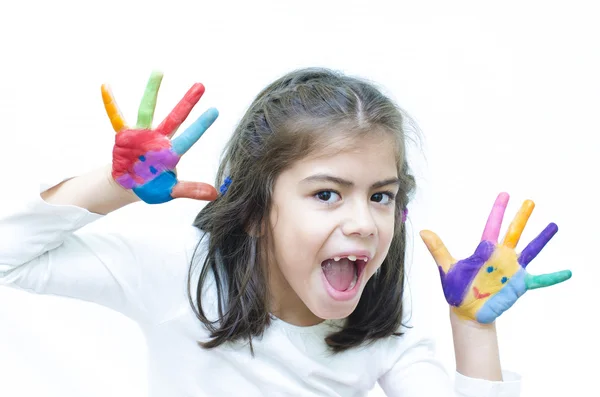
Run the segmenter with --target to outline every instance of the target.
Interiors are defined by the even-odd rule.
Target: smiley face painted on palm
[[[520,280],[521,278],[515,277],[520,271],[524,271],[518,263],[516,252],[512,249],[501,245],[494,246],[490,241],[482,243],[481,247],[476,251],[475,260],[479,269],[472,282],[465,290],[461,291],[462,299],[451,299],[453,305],[456,311],[465,317],[472,318],[477,318],[479,322],[490,322],[485,320],[480,312],[483,306],[493,297],[508,285],[509,281],[513,279]],[[515,288],[514,301],[525,292],[522,288]],[[488,259],[486,260],[485,252],[492,252]],[[449,290],[451,287],[447,284],[445,290]],[[459,266],[458,271],[461,271],[461,264],[457,263]],[[464,277],[465,273],[460,276]],[[501,313],[498,313],[494,318]]]
[[[527,290],[554,285],[570,278],[572,273],[567,270],[545,275],[533,276],[525,270],[527,266],[551,239],[558,230],[557,224],[551,223],[519,254],[514,250],[534,207],[534,203],[526,200],[508,229],[503,243],[498,245],[498,236],[509,196],[505,192],[498,196],[488,220],[480,243],[471,257],[458,261],[453,259],[439,237],[430,231],[423,231],[421,235],[438,266],[445,298],[459,317],[476,321],[480,323],[490,323],[513,305]]]
[[[500,291],[512,276],[520,269],[514,257],[514,251],[503,247],[498,247],[491,258],[482,266],[473,283],[469,292],[463,301],[463,305],[467,305],[471,302],[479,300],[483,300]]]

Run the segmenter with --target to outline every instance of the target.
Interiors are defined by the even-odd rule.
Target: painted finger
[[[200,182],[195,182],[179,181],[173,188],[170,195],[174,198],[186,198],[205,201],[214,201],[217,197],[217,193],[216,189],[212,186],[208,184]]]
[[[152,123],[156,106],[158,93],[163,76],[161,72],[156,71],[151,74],[149,79],[140,105],[138,109],[138,117],[136,127],[138,129],[147,129],[151,128]]]
[[[159,132],[171,138],[179,127],[186,119],[194,107],[198,102],[204,93],[205,87],[200,83],[196,83],[191,87],[180,101],[164,120],[156,129]]]
[[[529,243],[521,253],[518,258],[518,263],[524,268],[539,254],[544,247],[557,232],[559,227],[554,223],[550,223],[538,236]]]
[[[534,202],[530,200],[525,200],[510,225],[507,231],[502,244],[503,245],[510,248],[515,248],[519,241],[526,224],[535,206]]]
[[[118,133],[125,128],[127,128],[126,124],[120,110],[117,105],[109,86],[106,84],[102,84],[101,89],[102,97],[105,109],[110,121],[113,128],[116,133]]]
[[[448,272],[456,261],[451,255],[439,236],[438,236],[433,232],[428,230],[424,230],[419,233],[422,239],[437,265],[444,273]]]
[[[189,127],[179,136],[172,140],[172,147],[175,153],[181,156],[187,152],[200,138],[204,133],[214,122],[218,116],[218,111],[212,107],[205,112]]]
[[[526,278],[526,285],[528,290],[546,287],[554,285],[565,281],[571,278],[572,274],[571,270],[564,270],[562,271],[556,272],[548,274],[538,275],[534,275],[528,274]]]
[[[482,236],[481,241],[487,240],[492,242],[497,243],[504,215],[509,199],[509,194],[504,192],[498,195],[493,206],[486,223]]]

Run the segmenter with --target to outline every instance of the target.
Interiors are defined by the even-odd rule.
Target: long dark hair
[[[267,259],[264,254],[271,241],[271,232],[268,226],[274,183],[282,171],[339,136],[341,130],[350,140],[375,129],[388,132],[395,138],[397,153],[397,171],[401,182],[395,205],[396,219],[394,234],[388,254],[377,273],[368,281],[355,310],[345,321],[344,326],[324,339],[332,352],[338,352],[399,333],[403,310],[402,302],[404,281],[406,236],[402,213],[415,187],[414,177],[410,174],[405,155],[406,123],[411,121],[406,114],[377,88],[367,81],[323,68],[309,68],[294,71],[278,79],[259,93],[239,123],[225,148],[214,186],[220,186],[228,176],[232,181],[227,192],[205,206],[196,217],[193,225],[205,232],[203,237],[208,239],[196,292],[197,308],[192,297],[193,258],[188,277],[188,297],[196,315],[209,331],[211,340],[198,343],[205,348],[214,348],[228,341],[247,340],[252,351],[252,338],[261,335],[270,324]],[[210,319],[202,304],[203,290],[209,277],[214,277],[217,294],[218,318]]]

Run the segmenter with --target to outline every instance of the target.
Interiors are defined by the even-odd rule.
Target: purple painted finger
[[[518,263],[524,268],[539,254],[544,247],[557,232],[559,227],[554,223],[550,223],[543,231],[526,246],[519,256]]]
[[[489,216],[480,241],[491,241],[497,243],[504,215],[509,199],[508,193],[503,192],[498,195]]]

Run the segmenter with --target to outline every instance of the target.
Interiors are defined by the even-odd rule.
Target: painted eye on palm
[[[159,89],[163,74],[155,71],[150,77],[138,111],[138,120],[135,128],[127,127],[108,86],[102,85],[102,95],[105,108],[114,130],[117,133],[113,150],[113,164],[112,175],[115,181],[125,188],[130,189],[143,201],[150,204],[164,203],[175,198],[188,198],[202,200],[214,200],[217,195],[215,188],[207,183],[178,181],[175,169],[180,159],[199,139],[218,117],[217,109],[210,109],[206,112],[177,138],[171,139],[179,127],[185,120],[204,93],[204,86],[199,83],[194,84],[188,91],[183,98],[156,129],[151,129]]]
[[[497,198],[488,219],[480,242],[473,255],[468,258],[458,261],[453,258],[441,240],[435,233],[425,230],[420,233],[423,240],[438,266],[445,298],[459,317],[476,321],[483,324],[490,323],[507,310],[528,290],[550,286],[568,280],[572,273],[568,270],[542,275],[531,275],[525,270],[529,263],[537,256],[558,230],[557,224],[551,223],[518,254],[515,250],[527,222],[534,208],[534,203],[529,200],[525,201],[511,223],[501,244],[498,243],[498,237],[509,198],[509,194],[501,193]]]

